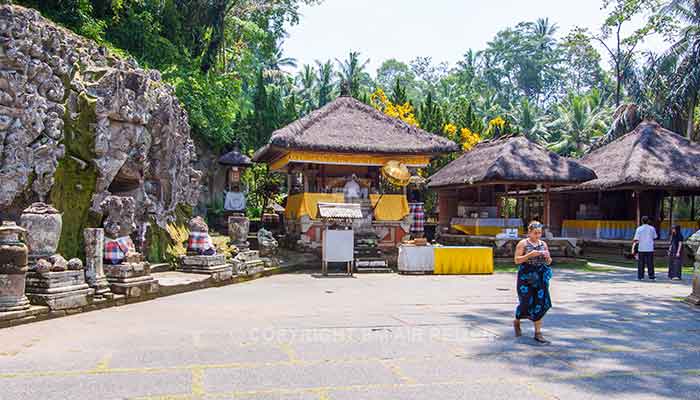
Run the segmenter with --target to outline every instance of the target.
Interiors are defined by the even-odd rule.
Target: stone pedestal
[[[81,270],[70,270],[68,271],[44,272],[30,272],[27,274],[26,291],[27,296],[32,304],[47,306],[51,310],[60,310],[77,308],[82,307],[91,303],[93,290],[85,283],[84,272]]]
[[[224,255],[213,255],[211,256],[197,255],[195,256],[183,256],[180,261],[179,271],[187,273],[208,274],[215,280],[222,281],[231,279],[234,274],[232,264],[227,264]]]
[[[90,287],[94,289],[94,295],[95,299],[109,299],[113,297],[110,287],[104,272],[103,263],[104,241],[104,230],[100,228],[88,228],[83,230],[86,259],[85,268],[85,276],[86,282]]]
[[[692,250],[695,255],[694,269],[693,284],[693,289],[691,294],[683,300],[687,303],[696,306],[700,306],[700,236],[700,232],[693,235],[688,239],[687,243]]]
[[[30,306],[29,301],[25,295],[25,285],[27,268],[27,257],[28,251],[27,246],[20,241],[20,235],[26,234],[26,230],[18,226],[13,222],[3,222],[0,226],[0,313],[7,312],[13,312],[27,310]]]
[[[265,266],[264,261],[260,257],[258,251],[242,251],[234,258],[234,262],[235,270],[238,275],[252,275],[263,271]]]
[[[112,265],[104,265],[103,268],[112,293],[132,297],[147,296],[157,293],[159,286],[158,281],[153,278],[150,274],[150,265],[146,262],[135,262],[133,263],[127,263]]]

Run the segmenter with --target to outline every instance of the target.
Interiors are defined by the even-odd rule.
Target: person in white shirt
[[[636,244],[636,251],[638,258],[638,280],[644,280],[644,267],[647,266],[648,275],[650,280],[655,280],[654,261],[654,240],[658,238],[658,236],[655,228],[649,224],[649,218],[645,215],[641,220],[642,225],[637,228],[633,240],[633,249]]]

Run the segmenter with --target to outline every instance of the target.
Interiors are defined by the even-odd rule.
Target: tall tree
[[[333,79],[334,73],[333,63],[328,59],[324,64],[317,60],[316,62],[317,84],[318,107],[322,107],[331,101],[331,97],[333,92],[334,83]]]
[[[662,13],[677,19],[683,24],[677,39],[664,55],[665,60],[674,59],[676,67],[670,79],[670,86],[673,88],[669,97],[671,101],[670,107],[674,114],[680,114],[685,116],[686,121],[684,129],[686,136],[690,138],[694,138],[694,133],[696,114],[696,109],[698,105],[698,94],[700,90],[700,0],[670,0],[663,9]]]
[[[347,59],[343,60],[335,59],[338,66],[338,76],[341,81],[341,84],[347,85],[349,93],[352,97],[359,98],[360,96],[362,87],[368,83],[370,79],[366,71],[366,68],[369,63],[369,60],[361,60],[361,53],[356,51],[350,51]]]

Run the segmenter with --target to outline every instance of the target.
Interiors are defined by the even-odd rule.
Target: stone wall
[[[81,251],[82,228],[100,224],[99,204],[107,195],[133,196],[137,203],[137,221],[143,225],[150,220],[162,229],[174,220],[179,205],[196,205],[199,195],[201,173],[194,168],[196,157],[186,113],[175,96],[173,88],[162,81],[158,71],[139,69],[135,62],[120,59],[95,43],[50,22],[34,10],[4,4],[0,8],[0,183],[0,217],[16,219],[23,208],[37,199],[49,201],[64,214],[64,225],[59,252],[71,258]]]

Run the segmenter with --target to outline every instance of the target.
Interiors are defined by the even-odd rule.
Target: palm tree
[[[513,112],[511,116],[521,133],[529,139],[535,142],[542,143],[549,137],[548,120],[547,116],[540,111],[541,110],[531,103],[527,97],[523,97],[521,100],[519,105],[512,107]]]
[[[321,107],[330,102],[334,84],[333,80],[334,70],[331,60],[327,60],[324,64],[317,60],[316,59],[317,71],[317,75],[316,79],[317,85],[318,107]]]
[[[357,98],[360,94],[360,90],[363,85],[369,82],[369,76],[365,71],[370,59],[361,61],[360,56],[360,52],[351,51],[347,59],[343,61],[336,59],[339,70],[337,73],[342,85],[343,83],[346,84],[349,90],[349,95]]]
[[[559,116],[550,126],[550,130],[560,132],[558,140],[548,146],[551,150],[563,155],[582,155],[585,153],[596,138],[604,134],[609,123],[608,119],[609,111],[603,107],[595,107],[594,100],[587,96],[570,94],[564,102],[557,107]]]
[[[698,93],[700,89],[700,44],[700,0],[671,0],[662,8],[662,13],[675,17],[684,24],[679,34],[678,39],[667,51],[663,58],[676,58],[676,68],[670,79],[671,94],[669,98],[673,99],[669,108],[679,114],[685,114],[686,120],[685,132],[688,137],[692,137],[694,129],[695,109],[698,103]]]
[[[296,79],[299,86],[298,94],[301,105],[300,114],[303,115],[307,114],[311,111],[316,108],[314,102],[314,90],[316,82],[316,77],[314,69],[311,65],[305,64],[302,69],[297,75]]]
[[[289,73],[283,70],[284,67],[295,68],[297,67],[297,60],[292,57],[287,57],[283,55],[282,41],[276,45],[275,50],[265,64],[265,67],[263,71],[264,76],[270,79],[279,79],[280,77],[288,74]]]

